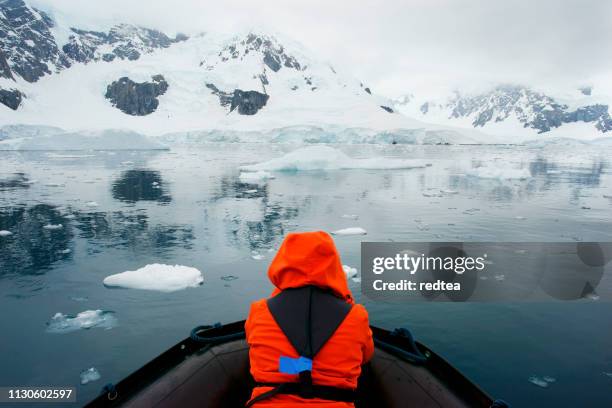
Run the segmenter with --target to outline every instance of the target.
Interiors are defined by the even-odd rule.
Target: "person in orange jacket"
[[[250,370],[257,384],[246,406],[284,408],[311,406],[326,408],[354,408],[355,393],[362,366],[372,357],[374,350],[373,340],[366,309],[361,305],[355,304],[336,248],[330,235],[322,231],[288,234],[268,269],[268,276],[275,288],[270,298],[258,300],[252,304],[245,326],[247,339],[249,346]]]

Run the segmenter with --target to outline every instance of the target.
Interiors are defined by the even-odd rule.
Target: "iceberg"
[[[11,232],[7,230],[0,230],[0,237],[6,237],[12,235],[12,232]]]
[[[349,266],[347,265],[342,265],[343,270],[346,275],[347,279],[351,279],[356,277],[358,273],[357,269]]]
[[[191,267],[179,265],[150,264],[134,271],[128,271],[108,276],[103,280],[103,284],[107,287],[114,288],[120,288],[149,290],[165,292],[172,292],[185,289],[191,287],[197,287],[203,283],[203,278],[202,274],[198,269]]]
[[[47,224],[43,226],[43,229],[50,230],[58,230],[63,228],[63,225],[61,224]]]
[[[368,234],[366,230],[360,227],[349,227],[351,228],[346,228],[330,232],[334,235],[364,235]]]
[[[80,381],[81,385],[84,385],[98,380],[102,377],[101,376],[98,370],[94,367],[91,367],[80,372]]]
[[[62,314],[58,312],[52,317],[51,321],[47,323],[47,332],[57,334],[61,334],[76,331],[82,329],[100,328],[111,329],[117,325],[117,320],[113,312],[109,311],[95,310],[88,310],[79,313],[75,316]]]
[[[546,388],[552,383],[556,382],[556,379],[552,377],[548,376],[539,377],[537,376],[532,376],[530,377],[529,377],[528,381],[537,386],[542,388]]]
[[[400,159],[380,157],[376,158],[360,159],[351,158],[338,149],[327,146],[308,146],[293,151],[279,158],[272,159],[268,161],[251,165],[241,166],[240,170],[247,172],[272,171],[302,171],[325,170],[359,169],[380,170],[401,169],[422,168],[427,167],[429,163],[422,160],[412,159]]]
[[[248,172],[241,172],[240,176],[239,177],[240,181],[247,182],[257,182],[275,178],[275,176],[270,173],[266,171],[260,170],[262,171]]]

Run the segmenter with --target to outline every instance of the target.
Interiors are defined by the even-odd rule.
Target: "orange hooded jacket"
[[[356,389],[362,365],[371,358],[374,348],[367,312],[363,306],[354,303],[340,259],[332,238],[325,232],[292,233],[288,234],[268,269],[268,277],[275,287],[272,297],[286,289],[311,285],[331,290],[339,297],[354,305],[344,320],[331,337],[320,350],[313,360],[312,379],[314,384],[351,389]],[[249,315],[245,325],[250,358],[250,370],[255,380],[260,383],[273,383],[298,382],[298,375],[279,373],[279,356],[300,357],[281,330],[269,310],[265,298],[252,303]],[[346,408],[353,407],[352,403],[328,401],[315,398],[311,399],[303,399],[296,395],[280,394],[256,403],[253,407],[296,408],[311,406],[326,408]],[[253,398],[271,389],[270,387],[255,387],[251,397]]]

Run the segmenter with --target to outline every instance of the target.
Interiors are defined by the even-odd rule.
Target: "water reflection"
[[[177,247],[188,249],[192,248],[195,237],[192,226],[184,225],[150,225],[148,216],[144,213],[126,214],[121,211],[110,212],[76,213],[75,227],[79,231],[78,236],[88,240],[89,244],[88,250],[91,254],[101,252],[103,248],[125,248],[137,252],[155,251],[155,253],[163,253]]]
[[[29,275],[44,274],[55,262],[68,259],[72,256],[71,241],[73,236],[69,219],[64,216],[55,206],[44,204],[39,204],[31,207],[12,207],[0,209],[0,230],[7,230],[12,232],[11,236],[0,239],[0,277],[12,274]]]
[[[23,173],[15,173],[5,178],[0,178],[0,190],[3,190],[19,188],[29,188],[31,183],[27,176]]]
[[[112,195],[115,199],[131,203],[135,203],[139,201],[157,201],[164,204],[171,202],[171,196],[165,192],[165,186],[159,171],[147,170],[128,170],[122,173],[120,177],[113,183],[112,190]]]
[[[224,177],[220,181],[217,193],[213,197],[212,202],[222,206],[226,212],[223,218],[227,238],[231,246],[239,248],[247,247],[250,251],[257,251],[272,248],[275,242],[282,238],[286,233],[286,224],[289,220],[297,218],[300,212],[299,207],[286,202],[286,198],[283,202],[272,199],[267,183],[245,183],[234,177]]]

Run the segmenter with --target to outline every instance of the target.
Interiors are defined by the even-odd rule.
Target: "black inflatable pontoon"
[[[224,325],[197,328],[190,338],[185,339],[115,385],[107,385],[100,396],[89,403],[86,407],[141,407],[145,408],[162,407],[200,408],[233,407],[243,407],[249,396],[254,382],[249,372],[248,346],[244,338],[244,321]],[[407,331],[389,331],[373,327],[376,349],[373,359],[364,367],[359,381],[357,407],[416,407],[423,408],[457,407],[488,408],[494,405],[493,399],[443,359],[422,344],[414,342]]]

